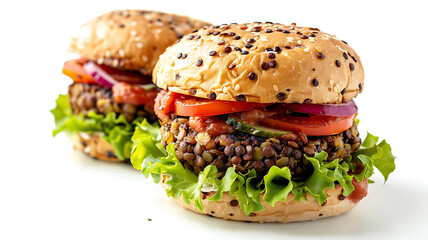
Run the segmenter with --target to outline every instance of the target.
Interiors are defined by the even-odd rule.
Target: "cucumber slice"
[[[237,117],[232,115],[228,115],[226,122],[227,124],[232,126],[239,131],[251,134],[256,136],[269,138],[272,137],[277,137],[291,132],[287,131],[279,130],[261,126],[248,124],[243,122],[242,120]]]

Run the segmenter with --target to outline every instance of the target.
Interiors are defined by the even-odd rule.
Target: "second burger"
[[[117,10],[102,15],[83,25],[71,39],[70,51],[79,54],[78,58],[65,62],[62,70],[64,74],[72,79],[73,83],[69,86],[68,95],[60,95],[57,101],[57,106],[51,110],[55,118],[56,127],[53,133],[66,132],[72,141],[74,147],[97,159],[112,161],[121,161],[129,159],[131,150],[131,137],[135,127],[135,123],[147,119],[151,124],[157,120],[153,110],[154,99],[159,91],[151,80],[151,74],[160,54],[170,45],[185,34],[189,33],[196,29],[209,24],[189,17],[153,11],[139,10]]]

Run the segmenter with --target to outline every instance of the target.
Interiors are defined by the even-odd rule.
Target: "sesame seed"
[[[318,52],[317,55],[318,58],[320,59],[324,59],[325,57],[325,56],[322,52]]]
[[[362,86],[361,82],[358,86],[360,92],[362,90]]]
[[[180,75],[177,73],[175,76],[175,80],[179,80],[180,79]]]
[[[287,49],[291,49],[291,46],[285,45],[283,46]]]
[[[281,50],[279,46],[275,46],[274,49],[274,51],[278,53],[282,51]]]
[[[197,40],[201,38],[201,36],[200,35],[196,35],[194,38],[194,40]]]
[[[248,78],[251,80],[256,80],[257,78],[257,74],[253,72],[252,72],[248,74]]]
[[[251,38],[247,40],[248,43],[252,43],[256,41],[255,40],[254,38]]]
[[[233,39],[237,40],[241,39],[241,37],[237,35],[233,37],[235,38]]]
[[[301,39],[302,38],[303,39],[307,39],[310,38],[306,35],[302,35]]]
[[[355,70],[355,68],[354,64],[350,63],[349,64],[350,70],[353,71]]]
[[[265,32],[268,33],[272,33],[274,31],[271,29],[266,29]]]
[[[123,49],[120,49],[119,51],[119,55],[120,57],[124,57],[125,54]]]
[[[345,87],[340,93],[343,95],[345,93],[345,89],[346,89]]]
[[[249,51],[244,50],[242,51],[241,52],[242,55],[245,55],[249,54]]]
[[[273,88],[275,91],[279,91],[279,90],[278,86],[274,84],[273,87]]]
[[[182,54],[182,57],[180,58],[185,59],[187,56],[187,54]]]
[[[319,81],[317,79],[313,79],[312,81],[312,85],[316,87],[317,86],[319,85]]]
[[[242,51],[242,49],[238,47],[234,47],[234,50],[237,51]]]
[[[221,45],[225,43],[225,41],[224,40],[220,40],[218,43],[218,45]]]
[[[358,62],[357,59],[350,54],[348,53],[349,56],[356,62]]]
[[[124,28],[126,26],[123,24],[119,24],[119,28]]]
[[[271,60],[270,62],[269,60],[269,65],[271,68],[275,68],[277,65],[277,61],[275,60]]]
[[[198,59],[196,62],[196,66],[201,66],[203,64],[203,60],[202,59]]]
[[[341,66],[341,62],[338,60],[336,60],[335,63],[337,67],[340,67]]]
[[[286,98],[286,94],[282,92],[281,92],[277,94],[277,99],[280,101],[284,101]]]
[[[228,66],[229,71],[230,70],[232,69],[235,68],[236,64],[232,63]]]
[[[232,50],[233,49],[229,46],[226,46],[224,50],[225,53],[230,53]]]
[[[249,43],[247,43],[244,45],[246,48],[250,48],[254,46],[253,45]]]
[[[341,40],[343,43],[348,44],[346,41],[342,40]]]
[[[181,58],[183,54],[182,53],[178,53],[176,57],[179,59]]]
[[[217,54],[217,52],[215,51],[210,51],[209,54],[209,56],[213,56]]]
[[[282,30],[283,33],[289,34],[291,32],[287,30]]]
[[[245,95],[241,94],[237,96],[237,101],[246,101],[246,99]]]
[[[252,31],[255,32],[260,32],[260,28],[253,28]]]
[[[189,91],[190,95],[195,95],[196,94],[196,90],[194,88],[190,88]]]
[[[273,51],[273,49],[271,48],[267,48],[264,50],[268,52],[269,51]]]
[[[312,68],[312,71],[316,71],[316,69],[314,68]]]
[[[216,35],[220,34],[220,32],[219,31],[215,31],[211,34]]]
[[[346,60],[348,60],[348,56],[347,53],[346,54],[344,51],[343,56]]]
[[[192,35],[188,37],[188,40],[191,40],[196,36]]]
[[[263,62],[261,63],[261,67],[264,71],[265,70],[269,69],[269,64],[267,62]]]
[[[316,35],[312,33],[307,36],[311,37],[315,37]]]
[[[212,92],[208,95],[209,99],[214,100],[216,99],[216,94],[213,92]]]
[[[271,52],[268,53],[268,58],[273,59],[275,58],[275,53]]]
[[[231,32],[227,34],[230,36],[235,36],[237,34],[235,32]]]

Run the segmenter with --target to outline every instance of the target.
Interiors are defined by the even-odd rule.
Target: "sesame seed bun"
[[[209,23],[189,18],[189,17],[153,11],[139,10],[117,10],[102,15],[83,25],[72,37],[70,47],[70,51],[80,54],[82,57],[116,68],[120,68],[130,70],[136,70],[146,75],[151,75],[153,69],[157,61],[160,54],[169,46],[182,36]]]
[[[115,152],[112,145],[107,142],[103,139],[102,135],[98,134],[77,133],[72,135],[67,133],[68,138],[72,141],[74,150],[81,151],[94,158],[100,160],[114,162],[124,162],[115,157]]]
[[[159,87],[171,91],[203,98],[222,100],[270,103],[274,102],[293,103],[311,102],[316,103],[337,103],[346,102],[357,96],[363,89],[364,71],[359,57],[348,44],[331,35],[314,28],[268,23],[251,23],[247,24],[233,24],[209,27],[205,27],[196,32],[186,35],[177,43],[168,48],[160,57],[153,73],[153,80]]]
[[[222,199],[218,201],[212,201],[206,200],[215,194],[215,191],[208,194],[202,202],[205,212],[203,213],[197,209],[193,203],[189,205],[183,202],[182,198],[175,200],[179,205],[194,212],[228,220],[258,222],[278,222],[282,223],[304,221],[314,220],[339,215],[351,210],[359,203],[359,201],[355,202],[348,198],[343,198],[342,191],[342,187],[337,183],[335,189],[327,189],[326,193],[328,197],[325,203],[321,207],[318,203],[310,194],[305,195],[309,201],[301,200],[300,203],[294,200],[294,195],[290,193],[285,202],[277,202],[274,207],[270,206],[261,199],[261,202],[266,209],[262,211],[251,213],[247,216],[241,209],[238,201],[236,197],[232,199],[228,193],[224,193]]]

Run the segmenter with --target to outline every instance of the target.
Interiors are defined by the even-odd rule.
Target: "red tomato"
[[[201,98],[188,97],[186,98],[177,98],[175,101],[175,114],[182,116],[209,116],[226,114],[231,113],[240,112],[249,110],[264,107],[271,104],[254,103],[252,102],[232,101],[212,100]]]
[[[65,62],[62,71],[63,73],[73,79],[74,82],[83,83],[94,84],[98,84],[91,75],[87,74],[83,66],[89,60],[81,58],[82,59],[78,59],[70,60]],[[145,84],[152,83],[151,76],[146,76],[138,72],[134,71],[129,71],[121,70],[113,68],[103,65],[97,65],[97,66],[110,75],[114,79],[120,82],[123,82],[135,84]]]
[[[121,82],[114,85],[112,90],[113,92],[113,96],[116,101],[120,103],[126,103],[134,105],[145,105],[153,109],[154,101],[158,92],[156,89],[151,90],[147,91],[138,86],[132,85],[128,83]]]
[[[355,189],[348,197],[351,200],[355,202],[357,202],[367,196],[368,190],[368,183],[367,179],[364,179],[363,182],[360,182],[356,181],[353,177],[352,182],[352,183]]]
[[[179,97],[180,94],[164,90],[161,90],[156,97],[154,107],[155,114],[157,115],[159,119],[164,120],[166,116],[167,116],[172,112],[174,112],[174,102],[177,97]]]
[[[206,117],[190,117],[189,122],[189,126],[197,132],[201,132],[206,131],[210,136],[214,137],[223,134],[227,133],[231,133],[235,130],[234,129],[233,127],[225,123],[225,121],[215,116],[210,116]]]
[[[152,79],[151,76],[147,76],[140,73],[136,71],[131,71],[121,70],[109,67],[105,65],[98,65],[102,70],[109,74],[112,78],[116,80],[116,81],[129,83],[134,84],[147,84],[152,83]]]
[[[320,136],[331,135],[339,133],[344,131],[348,129],[353,125],[354,119],[356,115],[349,116],[345,117],[341,117],[325,116],[318,115],[307,117],[300,117],[282,114],[278,114],[264,119],[258,124],[265,126],[275,129],[296,132],[302,132],[309,136]]]
[[[74,82],[83,83],[93,84],[97,84],[93,77],[86,73],[86,72],[83,67],[83,65],[89,60],[83,59],[73,59],[75,60],[70,60],[65,62],[62,70],[63,74],[64,74],[72,79],[73,79]]]

